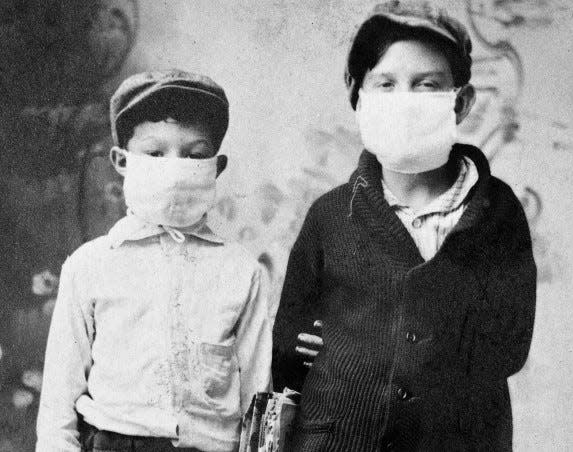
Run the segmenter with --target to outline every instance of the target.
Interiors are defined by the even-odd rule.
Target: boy
[[[536,274],[527,222],[520,204],[508,185],[490,175],[488,161],[478,148],[455,142],[455,128],[471,110],[475,94],[470,82],[471,44],[464,26],[428,5],[403,5],[396,1],[380,5],[358,30],[348,56],[346,79],[365,149],[349,182],[327,193],[313,204],[292,250],[274,330],[273,377],[276,391],[285,386],[302,391],[301,406],[292,451],[467,450],[510,451],[512,434],[511,407],[506,379],[524,365],[531,340],[535,308]],[[308,372],[297,352],[297,333],[312,330],[312,321],[322,319],[322,342],[305,334],[298,339],[323,345]]]
[[[216,156],[228,125],[228,103],[223,89],[207,77],[175,70],[137,74],[126,79],[112,96],[110,114],[114,145],[110,154],[113,166],[124,178],[124,191],[128,214],[104,236],[83,245],[63,264],[60,288],[49,335],[38,421],[38,451],[96,451],[115,450],[146,451],[233,451],[237,448],[239,422],[254,393],[268,389],[270,377],[270,327],[266,304],[259,294],[260,269],[257,263],[244,249],[215,235],[206,225],[206,216],[215,199],[215,178],[225,169],[226,156]]]

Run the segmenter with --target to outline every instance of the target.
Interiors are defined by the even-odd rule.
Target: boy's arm
[[[315,312],[320,286],[320,276],[322,265],[322,255],[319,230],[313,208],[311,208],[290,254],[285,280],[273,330],[273,358],[272,367],[274,391],[281,391],[285,386],[295,390],[300,391],[308,370],[304,363],[307,359],[297,353],[298,335],[303,332],[313,333],[313,322],[321,317],[319,313]]]
[[[58,295],[51,322],[47,345],[42,388],[37,423],[37,439],[36,452],[63,452],[80,450],[77,414],[75,410],[75,402],[82,394],[87,393],[87,379],[91,366],[91,345],[93,338],[93,320],[90,313],[86,314],[80,306],[72,268],[68,260],[62,267]]]
[[[469,372],[472,377],[480,381],[497,380],[505,379],[520,370],[526,362],[531,342],[534,324],[536,295],[536,268],[533,256],[529,229],[524,212],[517,199],[513,195],[515,204],[515,222],[508,224],[505,232],[520,238],[516,246],[505,255],[500,262],[495,263],[488,277],[485,299],[475,313],[475,318]]]
[[[265,392],[270,390],[270,376],[272,340],[271,333],[271,324],[268,311],[267,300],[261,289],[261,270],[259,266],[253,275],[247,303],[241,317],[236,336],[236,347],[240,369],[241,401],[241,409],[244,414],[247,410],[253,395],[257,392]]]

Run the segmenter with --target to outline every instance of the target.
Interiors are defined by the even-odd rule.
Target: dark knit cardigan
[[[507,185],[491,175],[487,160],[477,147],[457,144],[450,158],[470,157],[480,172],[465,212],[434,258],[425,263],[407,230],[385,201],[381,184],[381,167],[373,155],[364,151],[349,182],[325,194],[312,205],[291,253],[274,331],[273,374],[276,391],[285,386],[303,391],[291,450],[296,451],[352,452],[385,450],[426,451],[474,450],[511,451],[512,421],[507,379],[524,365],[528,354],[534,319],[536,288],[536,271],[527,221],[518,199]],[[308,374],[295,350],[298,332],[312,332],[312,321],[322,319],[324,345]]]

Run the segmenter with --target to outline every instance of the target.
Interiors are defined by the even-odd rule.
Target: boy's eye
[[[203,159],[211,157],[214,153],[211,145],[205,142],[199,142],[187,149],[183,150],[181,157],[185,158],[198,159]]]
[[[417,84],[417,87],[424,90],[435,90],[439,89],[439,84],[434,81],[430,80],[423,80]]]
[[[146,154],[153,157],[162,157],[163,155],[164,154],[160,151],[147,151]]]
[[[374,86],[374,88],[381,89],[390,89],[393,87],[393,83],[389,81],[379,81],[381,82],[377,82]]]

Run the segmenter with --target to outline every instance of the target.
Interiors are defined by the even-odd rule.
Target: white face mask
[[[427,92],[422,93],[402,92],[391,93],[361,90],[356,112],[356,116],[364,146],[367,150],[376,155],[378,160],[384,168],[397,172],[411,174],[429,171],[440,167],[447,163],[451,149],[456,140],[456,115],[454,110],[456,97],[456,92]]]
[[[126,160],[125,177],[123,186],[125,199],[127,206],[135,215],[153,224],[175,227],[185,227],[195,225],[213,205],[215,200],[215,195],[217,168],[217,157],[205,159],[193,159],[154,157],[125,152]]]

